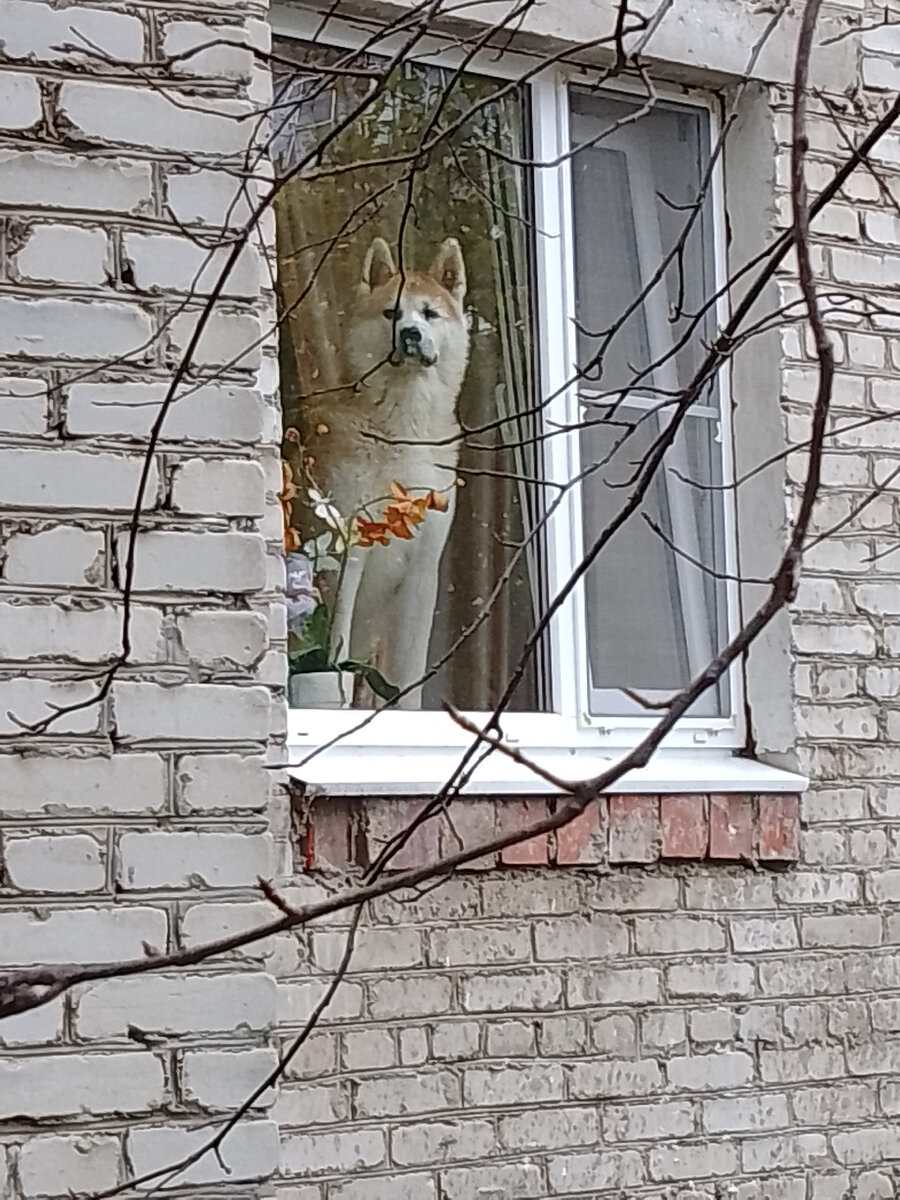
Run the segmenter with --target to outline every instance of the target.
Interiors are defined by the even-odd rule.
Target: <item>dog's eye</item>
[[[422,310],[422,314],[426,320],[430,321],[438,319],[441,314],[436,310],[430,306],[426,305]]]
[[[383,315],[385,319],[392,321],[396,320],[399,316],[399,310],[396,308],[388,308],[383,311]]]

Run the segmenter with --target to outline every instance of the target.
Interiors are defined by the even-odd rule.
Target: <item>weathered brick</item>
[[[609,858],[612,863],[656,862],[660,851],[659,798],[655,796],[635,795],[612,795],[608,802],[609,836]]]
[[[686,1101],[675,1101],[649,1104],[605,1105],[603,1111],[604,1128],[607,1141],[650,1141],[663,1138],[690,1136],[694,1131],[694,1120],[692,1104]]]
[[[381,1130],[369,1128],[362,1130],[307,1134],[286,1134],[282,1141],[282,1169],[290,1174],[302,1177],[334,1173],[341,1174],[377,1166],[385,1162],[386,1152],[385,1135]]]
[[[245,1120],[232,1131],[221,1147],[220,1157],[209,1152],[178,1176],[185,1185],[268,1178],[278,1163],[278,1128],[273,1122],[258,1120]],[[170,1126],[160,1126],[155,1128],[137,1129],[128,1132],[127,1143],[129,1160],[136,1176],[165,1168],[196,1150],[210,1139],[208,1129],[189,1130]]]
[[[440,1164],[458,1160],[487,1158],[494,1148],[494,1134],[492,1124],[485,1120],[464,1120],[451,1122],[429,1123],[417,1122],[412,1125],[398,1125],[391,1133],[391,1160],[401,1166],[415,1166],[425,1164]]]
[[[95,1133],[49,1136],[30,1136],[20,1150],[18,1162],[18,1172],[24,1196],[29,1198],[46,1197],[60,1197],[83,1191],[89,1193],[114,1187],[119,1181],[119,1163],[122,1150],[120,1139],[115,1135]]]
[[[0,378],[0,432],[19,434],[41,434],[46,430],[48,398],[47,383],[40,379],[21,377],[5,376]]]
[[[257,811],[265,808],[270,798],[270,772],[266,770],[264,759],[259,756],[236,754],[181,755],[176,764],[176,776],[179,786],[180,805],[184,812],[203,813],[217,811]]]
[[[0,503],[7,506],[31,509],[64,509],[69,516],[76,509],[130,511],[134,506],[139,478],[143,465],[141,457],[107,453],[93,453],[56,447],[44,449],[0,449]],[[150,507],[154,503],[157,477],[155,467],[151,467],[146,494]]]
[[[96,286],[106,284],[109,274],[109,248],[107,238],[102,229],[89,229],[73,226],[38,223],[30,226],[24,245],[14,256],[15,271],[20,279],[31,282],[69,284]]]
[[[135,541],[134,588],[139,591],[156,592],[245,593],[260,590],[264,584],[265,562],[265,546],[261,536],[249,533],[231,532],[211,532],[191,533],[159,530],[139,533]],[[117,554],[120,565],[126,561],[128,547],[126,534],[118,539]]]
[[[737,1147],[727,1141],[699,1146],[685,1143],[651,1149],[649,1166],[651,1178],[658,1181],[686,1180],[734,1175],[738,1170],[739,1158]]]
[[[36,80],[29,76],[3,71],[0,76],[0,128],[7,130],[28,130],[40,119],[42,113],[40,92]]]
[[[382,1117],[438,1111],[443,1109],[460,1107],[460,1084],[456,1075],[448,1071],[422,1071],[415,1074],[391,1075],[383,1072],[379,1077],[360,1081],[356,1087],[355,1104],[358,1117]]]
[[[667,1071],[670,1084],[675,1088],[694,1091],[719,1090],[746,1085],[752,1080],[754,1073],[753,1059],[747,1053],[727,1051],[721,1053],[672,1058],[668,1060]]]
[[[702,1117],[705,1129],[711,1133],[755,1131],[787,1127],[790,1123],[787,1095],[778,1093],[766,1093],[761,1095],[729,1099],[719,1099],[702,1102]]]
[[[181,1068],[182,1088],[185,1101],[195,1103],[206,1109],[223,1111],[235,1108],[245,1102],[270,1074],[276,1065],[275,1052],[264,1048],[235,1051],[201,1050],[187,1052],[183,1055]],[[273,1103],[274,1093],[270,1087],[256,1102],[256,1107],[264,1107]]]
[[[98,816],[122,813],[157,813],[166,805],[166,765],[158,755],[141,753],[86,757],[74,757],[57,754],[24,754],[0,753],[0,790],[6,815],[11,816],[92,814]]]
[[[169,1036],[230,1031],[243,1026],[247,1031],[269,1029],[275,1018],[275,981],[262,974],[231,974],[210,976],[156,976],[107,980],[86,986],[78,998],[75,1021],[80,1038],[88,1040],[127,1037],[129,1027],[134,1026],[148,1034]]]
[[[31,892],[90,892],[103,888],[106,879],[103,846],[96,838],[86,834],[55,834],[10,838],[6,839],[4,856],[7,875],[14,888]]]
[[[655,1060],[633,1061],[620,1061],[576,1063],[569,1068],[569,1092],[573,1099],[612,1099],[623,1097],[648,1095],[661,1090],[663,1086],[663,1077],[659,1065]]]
[[[470,1200],[474,1196],[507,1195],[523,1198],[540,1196],[543,1190],[540,1168],[535,1164],[525,1163],[510,1163],[484,1166],[453,1168],[440,1172],[441,1196],[447,1200]]]
[[[488,965],[528,961],[531,953],[529,931],[526,927],[502,925],[463,924],[440,929],[431,930],[429,934],[430,950],[429,956],[430,962],[437,966]]]
[[[590,915],[586,917],[561,917],[546,921],[534,922],[535,956],[540,961],[578,960],[604,958],[628,953],[629,946],[628,929],[622,920],[613,916],[601,915]]]
[[[260,395],[251,389],[221,384],[200,386],[194,384],[178,389],[174,402],[167,409],[161,432],[162,442],[183,440],[216,444],[259,442],[263,431],[264,409]],[[66,425],[71,434],[146,439],[168,392],[167,383],[133,382],[112,384],[91,381],[71,383],[67,388]]]
[[[617,968],[603,965],[595,968],[575,967],[569,973],[567,989],[569,1004],[575,1007],[619,1003],[654,1003],[660,998],[661,972],[655,968]]]
[[[125,833],[120,838],[117,876],[122,889],[141,890],[164,887],[202,887],[219,888],[255,886],[259,877],[269,878],[273,872],[273,855],[271,839],[268,834],[174,832]]]
[[[167,940],[167,917],[163,910],[145,906],[110,908],[55,909],[40,913],[8,911],[0,912],[0,965],[30,966],[37,962],[48,964],[96,961],[98,948],[102,948],[104,958],[111,960],[143,957],[145,943],[164,950]]]
[[[476,1107],[495,1106],[563,1100],[564,1082],[562,1068],[556,1064],[535,1064],[523,1067],[466,1067],[463,1072],[463,1103]]]
[[[664,795],[659,797],[661,830],[661,855],[668,858],[694,858],[701,859],[707,856],[709,844],[709,828],[707,798],[701,795]]]
[[[165,1095],[165,1083],[162,1060],[145,1051],[141,1052],[124,1052],[111,1056],[99,1054],[64,1054],[0,1060],[0,1117],[19,1119],[126,1113],[143,1114],[161,1106]]]
[[[137,305],[112,300],[45,298],[21,298],[4,296],[0,298],[0,353],[12,357],[107,361],[109,357],[132,356],[146,358],[153,339],[153,327],[150,316]],[[101,485],[104,470],[98,465],[97,486]],[[77,491],[66,496],[70,504]],[[88,507],[120,507],[101,504]]]
[[[635,1151],[608,1151],[580,1153],[550,1157],[548,1167],[551,1187],[554,1193],[580,1192],[599,1187],[622,1189],[638,1186],[646,1180],[646,1171],[640,1155]]]
[[[665,916],[656,918],[638,918],[635,922],[635,945],[638,953],[655,955],[704,951],[720,951],[725,949],[725,935],[723,927],[716,921],[700,918],[690,918],[674,916]]]

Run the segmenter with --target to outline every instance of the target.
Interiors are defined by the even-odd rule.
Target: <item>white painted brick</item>
[[[878,736],[877,713],[874,708],[855,705],[813,705],[800,705],[797,710],[797,721],[798,731],[803,735],[811,737],[843,739],[863,739],[874,740]]]
[[[259,367],[261,360],[260,346],[262,338],[269,333],[257,315],[215,311],[205,323],[196,348],[191,357],[193,363],[206,367],[222,367],[229,366],[254,369]],[[172,353],[179,357],[184,355],[192,338],[200,315],[190,311],[176,316],[166,328]]]
[[[114,909],[87,908],[45,911],[39,915],[26,911],[0,913],[0,965],[30,966],[37,962],[50,964],[73,962],[96,961],[99,949],[104,957],[111,960],[144,956],[144,942],[161,949],[167,944],[167,921],[165,912],[147,907],[122,907]]]
[[[266,506],[263,469],[258,463],[238,460],[213,460],[194,458],[179,463],[173,472],[172,505],[175,510],[183,513],[257,517],[263,514]]]
[[[223,1182],[230,1185],[237,1181],[268,1177],[278,1166],[278,1127],[272,1122],[247,1120],[237,1125],[220,1148],[221,1167],[217,1155],[209,1154],[178,1176],[180,1185],[205,1184]],[[127,1143],[129,1158],[133,1172],[140,1175],[164,1168],[181,1159],[208,1141],[210,1134],[208,1128],[189,1131],[168,1126],[129,1131]]]
[[[0,1059],[0,1118],[23,1117],[41,1118],[68,1115],[147,1112],[161,1105],[165,1092],[163,1066],[159,1059],[145,1051],[137,1053],[122,1053],[112,1056],[80,1054],[64,1054],[23,1059]]]
[[[104,886],[106,873],[102,845],[95,838],[85,834],[57,834],[22,837],[6,837],[4,853],[6,871],[12,886],[23,891],[72,893],[96,891]]]
[[[247,1031],[264,1031],[272,1025],[275,1013],[275,981],[268,975],[247,972],[202,976],[161,976],[154,974],[143,977],[106,980],[80,989],[75,1012],[75,1026],[80,1039],[103,1040],[127,1037],[130,1024],[149,1034],[169,1037],[235,1031],[240,1027]]]
[[[68,513],[78,509],[130,511],[134,506],[142,465],[141,456],[110,453],[92,453],[56,447],[44,449],[0,449],[0,506],[31,508],[63,509]],[[150,471],[146,493],[147,505],[153,505],[157,487],[157,472],[154,464]]]
[[[834,277],[841,282],[879,287],[890,287],[900,283],[900,256],[879,254],[870,252],[835,247],[832,251],[832,261]]]
[[[900,246],[900,219],[891,212],[870,212],[865,213],[864,224],[866,233],[870,240],[885,245],[896,247]]]
[[[900,64],[895,60],[865,56],[863,60],[863,79],[866,87],[882,90],[896,91],[900,85]]]
[[[185,946],[193,946],[209,941],[259,928],[270,923],[273,917],[271,905],[263,902],[240,903],[231,901],[221,903],[207,902],[191,905],[184,914],[181,924],[181,936]],[[256,959],[272,953],[274,943],[272,937],[249,945],[233,953],[238,957]]]
[[[234,79],[245,82],[249,81],[254,61],[247,30],[239,26],[211,26],[202,22],[174,21],[166,25],[163,41],[163,51],[166,56],[183,55],[196,47],[205,47],[172,63],[171,70],[173,75],[180,76]],[[209,46],[210,42],[221,40],[232,44]]]
[[[270,693],[262,687],[246,687],[209,684],[180,684],[176,686],[163,686],[148,682],[123,682],[113,684],[117,736],[130,742],[160,740],[187,741],[229,741],[246,742],[267,740],[270,728]]]
[[[544,1190],[541,1180],[541,1173],[537,1164],[527,1162],[452,1168],[442,1171],[440,1176],[441,1194],[444,1200],[467,1200],[471,1197],[513,1196],[520,1200],[541,1195]],[[555,1159],[550,1169],[553,1192],[561,1192],[565,1186],[585,1187],[605,1184],[613,1180],[622,1181],[622,1177],[616,1174],[616,1155],[608,1153],[602,1163],[600,1156],[591,1156],[592,1164],[579,1175],[575,1162],[581,1156],[573,1155],[568,1157],[559,1173],[554,1173]],[[429,1192],[423,1194],[423,1200],[428,1200]]]
[[[37,224],[31,226],[23,246],[14,257],[15,270],[21,279],[28,281],[97,285],[107,282],[108,241],[103,230],[61,225]]]
[[[27,1199],[49,1197],[62,1197],[81,1192],[90,1193],[114,1187],[119,1181],[120,1141],[116,1136],[85,1132],[66,1136],[29,1136],[20,1150],[18,1172],[24,1195]]]
[[[40,91],[36,80],[32,77],[3,70],[0,74],[0,128],[7,130],[25,130],[30,128],[41,118],[42,112]]]
[[[283,984],[279,987],[278,998],[279,1025],[304,1025],[315,1008],[322,1000],[329,985],[316,979],[304,982]],[[363,990],[358,984],[342,982],[328,1008],[329,1019],[336,1020],[360,1017],[363,1007]],[[429,991],[434,982],[430,980],[422,985],[425,991]],[[376,1019],[385,1015],[380,1009],[376,1014]],[[450,1002],[448,997],[444,1010]]]
[[[19,434],[40,434],[45,432],[47,419],[48,389],[46,382],[39,379],[19,377],[0,377],[0,432]]]
[[[157,592],[244,593],[260,590],[265,584],[265,543],[260,535],[232,532],[209,532],[189,533],[162,531],[147,531],[137,536],[134,584],[136,590]],[[127,534],[119,538],[117,551],[120,564],[124,563],[127,550]],[[0,467],[4,455],[0,451]]]
[[[873,630],[866,624],[843,622],[841,624],[819,625],[795,622],[793,629],[794,639],[796,648],[800,653],[818,655],[823,654],[845,656],[875,656],[875,638]]]
[[[99,663],[114,657],[121,649],[122,613],[112,607],[85,609],[48,603],[25,604],[0,602],[0,658],[11,662],[44,659],[86,663]],[[133,609],[130,626],[133,662],[158,661],[162,644],[162,613],[144,607]]]
[[[191,1051],[184,1054],[182,1062],[182,1086],[185,1103],[195,1103],[206,1109],[233,1109],[242,1104],[271,1073],[277,1062],[274,1050],[261,1048],[245,1051]],[[256,1107],[266,1107],[274,1101],[274,1090],[268,1089],[256,1102]]]
[[[355,1131],[295,1135],[287,1133],[282,1140],[282,1170],[290,1174],[304,1177],[327,1173],[345,1173],[379,1165],[384,1162],[386,1157],[385,1134],[380,1129],[369,1128]]]
[[[886,344],[884,338],[868,334],[849,332],[847,336],[848,354],[851,364],[858,367],[868,367],[879,368],[884,366]]]
[[[151,204],[152,186],[152,171],[149,163],[128,161],[122,158],[106,160],[68,153],[17,148],[0,150],[0,203],[31,208],[52,208],[133,213],[148,210]]]
[[[218,288],[223,269],[231,254],[231,246],[210,250],[181,235],[126,233],[123,238],[124,253],[133,268],[136,285],[140,290],[175,292],[191,295],[206,294]],[[260,261],[252,244],[244,247],[218,294],[227,297],[255,297],[260,289]]]
[[[172,173],[167,177],[167,194],[168,204],[176,220],[183,225],[206,225],[219,229],[239,226],[245,223],[257,201],[257,186],[255,182],[237,178],[233,173],[222,170],[196,169],[192,171]]]
[[[155,813],[163,810],[166,803],[166,769],[162,759],[153,754],[117,754],[112,756],[80,757],[32,753],[24,756],[8,753],[0,755],[0,794],[3,798],[3,811],[6,816],[142,813]]]
[[[861,39],[864,50],[884,53],[889,55],[900,56],[900,28],[895,21],[864,29]],[[885,20],[887,20],[887,10],[885,10]]]
[[[18,532],[12,534],[4,545],[5,559],[2,572],[3,581],[12,584],[39,585],[59,584],[80,587],[102,583],[105,559],[103,533],[74,527],[57,526],[32,533]]]
[[[273,849],[270,834],[215,833],[211,832],[157,832],[151,833],[126,833],[121,836],[119,848],[119,883],[125,889],[146,889],[164,887],[203,887],[218,888],[256,886],[259,877],[269,878],[273,872]]]
[[[70,81],[63,84],[60,95],[60,113],[87,141],[138,145],[156,151],[170,151],[191,154],[231,155],[246,149],[253,122],[247,120],[251,110],[248,104],[238,101],[196,98],[180,94],[177,108],[166,95],[146,89],[81,81]]]
[[[449,1071],[422,1070],[414,1076],[383,1073],[357,1082],[355,1090],[355,1104],[359,1117],[386,1117],[410,1113],[433,1112],[448,1108],[455,1109],[460,1106],[460,1084],[457,1076]]]
[[[752,1080],[754,1072],[753,1060],[749,1054],[738,1052],[724,1052],[724,1053],[671,1058],[667,1064],[669,1081],[673,1087],[691,1090],[721,1090],[745,1085]]]
[[[97,687],[90,683],[66,683],[21,677],[0,681],[0,733],[23,736],[22,724],[31,725],[51,715],[57,709],[80,704],[96,695]],[[54,721],[52,731],[57,734],[90,734],[99,732],[103,708],[97,704],[59,715]]]
[[[257,811],[265,808],[269,801],[271,772],[266,769],[264,757],[258,756],[230,754],[226,755],[187,755],[180,758],[176,765],[176,777],[180,790],[180,803],[185,812],[201,812],[243,810]]]
[[[62,1036],[63,1012],[63,999],[59,997],[51,1002],[15,1015],[0,1018],[0,1046],[8,1048],[42,1045],[60,1040]]]
[[[82,59],[86,43],[78,38],[79,33],[111,58],[128,62],[138,62],[144,57],[144,27],[138,17],[79,5],[75,8],[58,9],[34,0],[5,0],[3,16],[3,39],[5,55],[12,59],[34,59],[44,62],[54,62],[64,59]],[[74,52],[60,49],[64,44],[75,47]]]
[[[0,300],[0,353],[11,356],[99,360],[134,354],[153,341],[153,326],[148,314],[135,305],[103,300],[29,299],[2,296]]]
[[[268,628],[264,617],[260,613],[210,612],[190,613],[178,619],[177,628],[185,654],[189,659],[206,665],[249,666],[259,662],[269,646]]]
[[[424,965],[424,956],[421,934],[415,929],[395,929],[373,930],[357,941],[351,961],[351,971],[376,971]],[[346,933],[326,931],[312,931],[312,952],[315,963],[320,970],[330,973],[337,970],[344,955],[347,943]]]
[[[162,440],[187,440],[218,444],[231,442],[257,443],[262,435],[264,412],[262,400],[257,392],[250,389],[221,385],[195,387],[180,390],[179,397],[167,410],[162,432]],[[103,384],[90,382],[73,384],[68,388],[67,427],[70,433],[147,437],[167,392],[166,384],[150,383]]]

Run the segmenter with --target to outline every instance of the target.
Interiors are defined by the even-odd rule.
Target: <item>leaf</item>
[[[338,666],[341,671],[348,671],[363,678],[374,693],[379,697],[387,701],[394,701],[400,695],[400,688],[386,680],[379,670],[370,664],[350,659],[345,659]]]
[[[329,672],[334,672],[338,669],[334,663],[329,661],[327,649],[323,647],[316,647],[305,651],[290,651],[288,655],[289,667],[289,675]]]
[[[296,653],[301,654],[316,650],[321,650],[327,654],[330,631],[329,627],[330,623],[329,613],[327,607],[324,603],[319,603],[313,610],[303,630],[298,649]]]

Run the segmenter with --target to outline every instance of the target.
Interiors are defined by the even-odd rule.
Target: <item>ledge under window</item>
[[[316,790],[337,795],[373,796],[377,795],[414,796],[434,794],[452,774],[462,758],[461,748],[416,746],[335,745],[303,762],[314,749],[294,741],[290,746],[291,777]],[[671,750],[657,752],[646,767],[626,773],[608,792],[615,794],[801,793],[809,782],[803,775],[735,755],[727,750]],[[463,791],[471,795],[547,795],[551,790],[546,781],[500,753],[492,753],[475,770]],[[563,779],[589,779],[608,769],[625,751],[601,751],[555,747],[522,749],[533,762]]]

